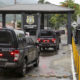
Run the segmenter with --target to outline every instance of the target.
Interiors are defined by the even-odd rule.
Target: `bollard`
[[[75,43],[73,37],[72,39],[72,43],[73,53],[74,58],[75,68],[78,75],[79,72],[79,54]]]
[[[77,51],[76,55],[77,55],[76,59],[77,57],[77,66],[76,64],[77,72],[78,75],[79,71],[79,53]]]

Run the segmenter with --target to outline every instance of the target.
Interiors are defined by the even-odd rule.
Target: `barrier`
[[[72,38],[72,45],[73,53],[74,61],[76,72],[78,76],[78,80],[80,80],[80,57],[77,47],[75,43],[74,38]]]

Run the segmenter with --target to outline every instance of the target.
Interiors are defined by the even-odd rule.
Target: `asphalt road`
[[[0,74],[0,80],[72,80],[71,65],[71,58],[70,49],[68,45],[67,44],[67,39],[65,35],[61,37],[62,39],[60,46],[60,50],[59,50],[56,52],[55,52],[51,50],[42,51],[40,57],[40,62],[39,67],[36,68],[32,67],[28,69],[30,70],[26,73],[25,77],[20,77],[16,75],[17,74],[12,71],[2,71],[1,69]]]

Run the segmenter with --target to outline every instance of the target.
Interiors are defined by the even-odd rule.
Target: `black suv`
[[[50,48],[51,47],[55,49],[53,50],[58,50],[59,48],[60,38],[58,33],[54,31],[50,30],[41,30],[38,36],[37,42],[40,49],[41,51],[41,49],[45,50],[45,48]]]
[[[5,29],[0,29],[0,68],[4,68],[15,69],[15,71],[16,71],[23,76],[24,76],[26,72],[26,68],[30,66],[31,65],[35,65],[33,66],[37,67],[39,63],[39,50],[37,46],[35,44],[32,39],[27,37],[26,39],[24,32],[20,30]]]

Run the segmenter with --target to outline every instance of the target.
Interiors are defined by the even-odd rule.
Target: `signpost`
[[[25,14],[24,21],[23,29],[27,32],[31,33],[29,34],[31,35],[35,35],[36,37],[36,33],[38,28],[38,16],[35,14]]]
[[[74,28],[76,28],[78,25],[76,21],[75,21],[73,22],[72,22],[71,26]]]
[[[37,19],[36,15],[30,15],[26,14],[25,19],[24,29],[37,29]]]

